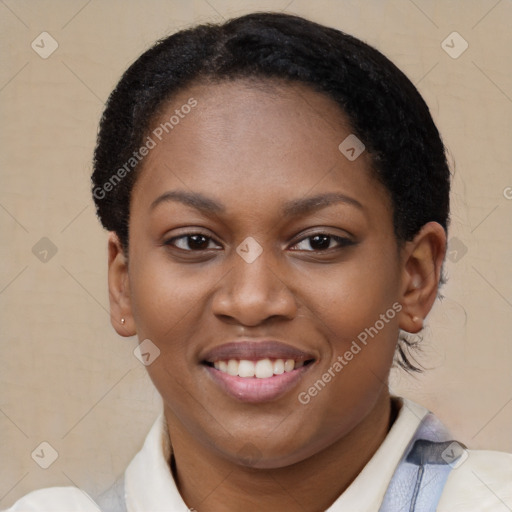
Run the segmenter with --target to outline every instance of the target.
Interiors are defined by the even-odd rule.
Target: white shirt
[[[437,512],[512,512],[512,454],[488,451],[469,451],[467,460],[450,473],[437,508]],[[165,419],[162,410],[147,436],[143,446],[126,469],[124,487],[127,512],[190,512],[177,488],[168,464],[171,448]],[[398,416],[384,441],[358,476],[326,512],[378,512],[391,478],[420,422],[429,410],[407,399],[400,399],[402,403]],[[84,491],[73,487],[55,487],[33,491],[16,502],[7,512],[97,512],[101,509]]]

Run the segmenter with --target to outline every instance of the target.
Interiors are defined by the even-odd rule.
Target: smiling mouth
[[[275,340],[240,340],[226,343],[213,348],[200,355],[199,361],[216,388],[238,401],[255,404],[278,400],[290,394],[319,359],[314,352],[307,352],[292,345]]]
[[[314,362],[314,359],[299,360],[291,359],[279,359],[264,358],[256,360],[238,359],[230,359],[214,361],[204,361],[204,364],[230,376],[251,379],[265,379],[291,372],[308,365]]]

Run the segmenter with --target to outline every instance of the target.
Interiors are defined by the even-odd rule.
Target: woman
[[[163,400],[163,410],[122,479],[95,501],[77,488],[55,488],[36,491],[17,502],[11,510],[243,511],[438,511],[501,510],[512,498],[512,455],[494,452],[471,452],[454,440],[434,415],[415,403],[390,395],[387,380],[393,360],[410,371],[417,369],[410,359],[411,335],[418,333],[437,296],[446,248],[450,178],[443,145],[425,102],[408,79],[382,54],[353,37],[299,18],[282,14],[251,14],[220,25],[201,25],[161,40],[128,69],[110,97],[100,125],[92,179],[98,215],[109,234],[109,285],[112,325],[121,336],[139,336],[139,355]]]

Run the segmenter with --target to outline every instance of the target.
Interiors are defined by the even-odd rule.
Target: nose
[[[284,276],[280,275],[276,264],[270,265],[270,260],[265,257],[265,250],[255,261],[248,263],[237,254],[233,256],[233,266],[223,279],[212,300],[212,308],[215,315],[223,320],[245,326],[257,326],[271,319],[281,318],[289,320],[295,317],[297,310],[297,304],[293,293],[285,283]]]

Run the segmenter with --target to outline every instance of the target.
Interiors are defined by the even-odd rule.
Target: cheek
[[[130,269],[130,282],[132,310],[139,340],[149,339],[158,347],[160,354],[146,369],[153,383],[166,403],[172,405],[172,410],[191,431],[198,427],[190,418],[201,414],[201,410],[196,410],[196,402],[191,397],[190,390],[193,389],[194,379],[191,373],[191,368],[195,363],[197,340],[204,331],[204,308],[207,301],[209,290],[215,282],[211,272],[195,272],[189,268],[183,269],[171,264],[164,254],[160,254],[156,251],[152,254],[145,254],[143,258],[134,257]]]
[[[357,408],[358,404],[365,403],[365,395],[369,400],[386,382],[395,351],[399,332],[398,315],[400,310],[397,260],[392,257],[397,253],[394,247],[381,246],[379,250],[361,251],[360,257],[351,259],[325,276],[310,274],[302,289],[307,291],[302,301],[309,309],[306,314],[328,342],[314,380],[310,379],[307,385],[311,387],[323,376],[328,383],[324,386],[320,381],[311,392],[306,391],[305,402],[318,394],[323,394],[317,405],[319,411],[324,410],[339,415],[331,410],[334,404],[343,404],[350,408]]]
[[[299,285],[304,297],[303,301],[311,310],[312,315],[325,325],[328,337],[334,340],[340,339],[343,343],[350,341],[376,324],[382,337],[395,336],[398,330],[398,322],[396,311],[399,294],[399,267],[396,257],[396,249],[392,246],[375,243],[376,247],[369,247],[358,252],[357,257],[353,257],[341,264],[330,268],[328,272],[317,269],[311,272],[302,274]]]
[[[331,284],[322,288],[321,301],[326,307],[317,307],[312,313],[319,319],[319,325],[325,324],[326,330],[326,337],[332,340],[333,347],[339,352],[344,352],[352,340],[358,340],[363,344],[370,339],[378,338],[387,344],[394,345],[398,331],[397,309],[402,309],[397,300],[398,296],[380,283],[373,281],[365,288],[356,288],[349,278],[345,283],[348,289],[344,290]],[[356,282],[360,285],[360,281]]]
[[[130,263],[130,283],[132,312],[137,329],[137,336],[141,342],[147,338],[159,348],[160,356],[146,368],[156,387],[163,396],[181,397],[183,393],[182,385],[189,386],[193,378],[192,374],[196,368],[198,351],[204,344],[201,342],[205,335],[211,334],[211,327],[208,312],[213,292],[223,275],[222,269],[215,269],[171,262],[164,250],[144,251],[142,255],[135,254]]]
[[[147,255],[144,259],[134,258],[133,264],[130,268],[130,282],[132,310],[137,328],[139,338],[152,336],[157,340],[170,340],[177,339],[176,332],[181,331],[185,332],[185,325],[190,329],[190,323],[198,316],[211,285],[207,272],[193,272],[189,269],[183,269],[176,265],[171,265],[167,258],[157,250],[157,254]]]
[[[398,311],[402,308],[396,300],[395,287],[391,273],[370,272],[365,264],[349,272],[342,272],[328,280],[320,281],[315,293],[309,292],[310,303],[315,305],[307,315],[327,341],[322,359],[318,362],[318,369],[308,377],[298,391],[297,401],[305,419],[301,434],[305,439],[314,438],[314,444],[310,445],[310,449],[319,449],[352,430],[372,409],[387,384],[388,376],[394,355],[398,333]]]

